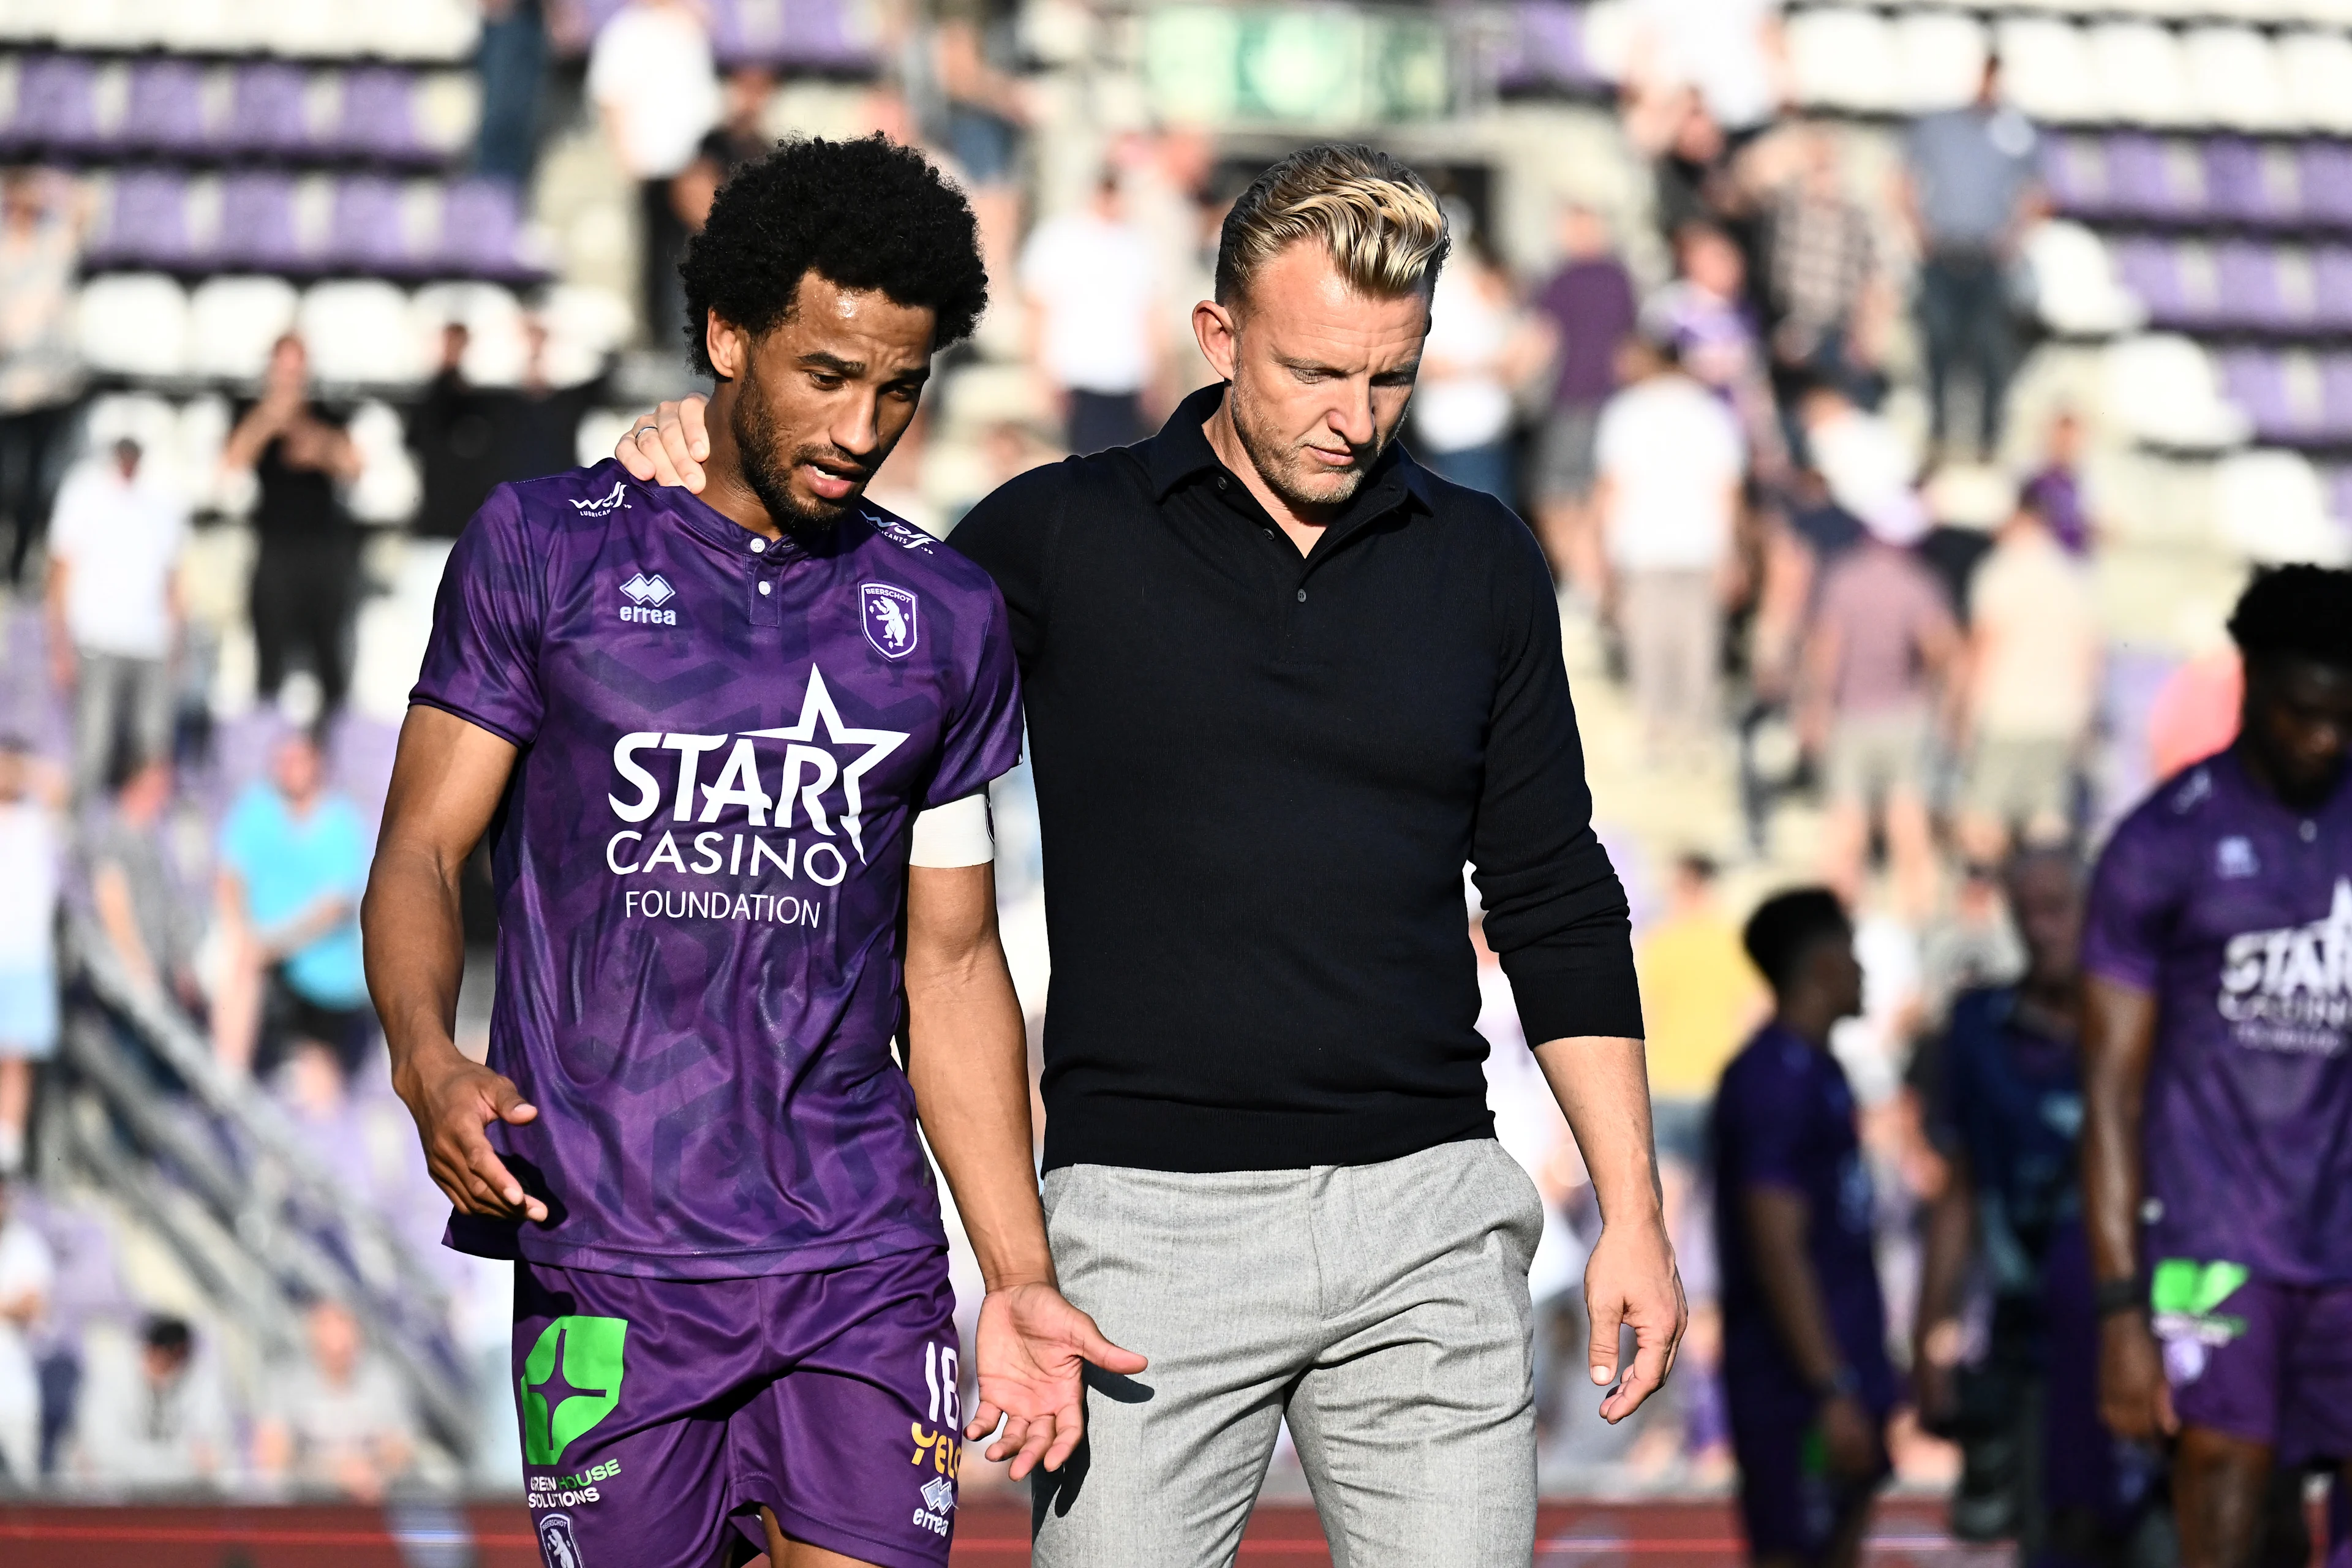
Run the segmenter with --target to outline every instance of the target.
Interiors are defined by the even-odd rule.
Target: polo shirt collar
[[[1203,428],[1224,395],[1228,384],[1219,383],[1200,389],[1185,397],[1157,436],[1144,443],[1146,468],[1156,498],[1164,501],[1181,483],[1201,474],[1225,472],[1223,462],[1210,443]],[[1393,440],[1375,463],[1353,501],[1332,524],[1334,530],[1344,531],[1350,524],[1390,510],[1394,501],[1383,501],[1384,496],[1415,500],[1425,510],[1435,510],[1427,471],[1411,458],[1401,442]]]

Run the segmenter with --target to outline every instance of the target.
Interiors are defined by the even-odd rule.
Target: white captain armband
[[[992,825],[987,791],[984,787],[967,795],[919,813],[912,825],[909,865],[916,867],[950,868],[992,863],[994,858]]]

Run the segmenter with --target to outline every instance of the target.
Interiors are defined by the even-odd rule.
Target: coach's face
[[[776,526],[787,531],[823,529],[857,499],[913,419],[929,371],[936,319],[932,310],[898,303],[879,291],[845,289],[813,271],[801,279],[793,311],[785,320],[756,337],[712,314],[706,328],[709,355],[721,380],[711,406],[713,436],[730,435],[744,485],[757,497]],[[714,441],[715,462],[724,449]]]
[[[1352,498],[1402,420],[1413,386],[1429,323],[1429,300],[1425,290],[1391,298],[1366,295],[1348,280],[1319,242],[1296,242],[1260,268],[1240,299],[1228,305],[1205,300],[1194,308],[1195,334],[1212,368],[1231,384],[1228,410],[1242,445],[1267,486],[1293,508],[1307,511],[1338,507]]]

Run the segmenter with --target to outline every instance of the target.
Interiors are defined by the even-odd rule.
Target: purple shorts
[[[2157,1264],[2151,1295],[2153,1319],[2180,1422],[2272,1447],[2285,1464],[2352,1458],[2352,1285],[2294,1286],[2252,1279],[2238,1265],[2172,1259]]]
[[[941,1568],[948,1559],[961,1454],[957,1337],[944,1252],[916,1251],[824,1271],[718,1281],[662,1280],[518,1262],[513,1363],[523,1437],[527,1498],[547,1568],[711,1568],[730,1531],[765,1551],[758,1508],[771,1508],[787,1535],[886,1568]]]
[[[1862,1480],[1842,1477],[1828,1468],[1817,1420],[1818,1400],[1808,1392],[1770,1378],[1743,1378],[1727,1364],[1726,1382],[1732,1443],[1739,1476],[1738,1505],[1750,1563],[1786,1557],[1811,1563],[1824,1561],[1842,1525],[1871,1502],[1886,1472]],[[1869,1400],[1883,1421],[1884,1400]]]

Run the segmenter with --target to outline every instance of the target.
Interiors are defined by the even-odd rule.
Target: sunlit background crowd
[[[1544,1480],[1557,1490],[1719,1488],[1727,1479],[1704,1148],[1716,1078],[1766,1006],[1738,921],[1765,892],[1822,880],[1854,909],[1867,1005],[1835,1042],[1862,1104],[1897,1357],[1910,1361],[1923,1232],[1948,1176],[1932,1063],[1953,997],[2025,962],[1998,871],[2021,844],[2085,852],[2154,780],[2229,740],[2239,676],[2221,623],[2252,563],[2352,555],[2352,6],[2333,0],[1537,1],[1399,6],[995,0],[14,0],[0,27],[0,1473],[13,1488],[373,1497],[520,1485],[499,1270],[437,1247],[442,1219],[367,1006],[355,919],[399,721],[447,546],[491,486],[605,456],[635,411],[688,389],[676,259],[730,171],[781,135],[884,133],[925,147],[971,195],[994,298],[976,342],[950,355],[873,497],[939,534],[993,486],[1037,463],[1140,438],[1209,375],[1190,334],[1224,206],[1273,155],[1328,135],[1376,140],[1439,188],[1454,234],[1404,440],[1425,464],[1515,505],[1554,563],[1601,830],[1633,899],[1664,1175],[1695,1325],[1669,1394],[1622,1430],[1601,1425],[1579,1370],[1580,1263],[1598,1215],[1491,960],[1481,967],[1499,1135],[1536,1176],[1551,1215],[1536,1268]],[[1049,974],[1034,818],[1017,774],[997,798],[1002,911],[1034,1038]],[[478,868],[459,1043],[484,1046],[493,924]],[[1948,1487],[1958,1451],[1906,1421],[1893,1446],[1904,1483]]]

